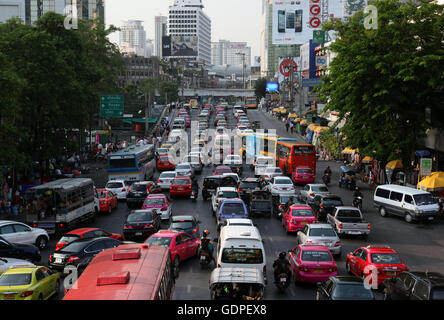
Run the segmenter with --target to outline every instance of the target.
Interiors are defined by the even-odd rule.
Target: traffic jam
[[[402,252],[383,242],[386,223],[408,227],[438,224],[438,207],[428,192],[394,185],[379,185],[372,193],[360,191],[358,184],[344,178],[342,165],[331,168],[318,160],[314,146],[271,129],[260,109],[250,110],[241,103],[230,105],[222,100],[218,104],[189,105],[181,104],[171,111],[167,137],[155,144],[134,144],[107,156],[106,183],[99,187],[94,178],[83,177],[60,179],[28,189],[25,197],[28,204],[25,222],[0,220],[0,300],[166,299],[227,300],[383,300],[408,299],[431,300],[444,299],[444,275],[426,269],[410,268]],[[143,293],[141,282],[143,277],[153,279],[152,291]],[[404,210],[412,211],[410,222],[395,218]],[[140,296],[135,297],[130,290],[139,285]],[[399,207],[408,201],[408,209]],[[413,238],[412,229],[406,229]]]

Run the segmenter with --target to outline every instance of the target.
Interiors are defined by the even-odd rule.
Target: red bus
[[[303,166],[307,166],[311,168],[314,174],[316,174],[316,159],[317,161],[315,146],[310,144],[302,144],[296,141],[279,141],[278,139],[276,150],[276,161],[278,166],[280,167],[284,174],[291,175],[296,167]]]
[[[173,294],[175,282],[170,252],[168,247],[145,244],[125,244],[115,248],[107,249],[95,256],[71,288],[64,297],[63,300],[171,300]]]

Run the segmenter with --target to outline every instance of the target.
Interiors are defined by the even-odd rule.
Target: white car
[[[212,196],[211,202],[212,206],[212,212],[214,216],[219,204],[225,200],[230,199],[240,199],[240,195],[236,188],[232,187],[221,187],[217,188],[215,193]]]
[[[0,275],[2,274],[9,269],[15,267],[35,267],[36,265],[29,261],[25,260],[12,258],[6,257],[2,258],[0,258]]]
[[[223,173],[222,176],[229,176],[233,177],[236,181],[238,185],[240,184],[241,180],[238,174],[236,173]]]
[[[158,179],[157,184],[162,190],[166,189],[169,190],[171,182],[177,175],[175,171],[165,171],[161,173]]]
[[[266,168],[274,166],[275,162],[274,157],[270,156],[258,156],[255,161],[254,168],[255,173],[254,171],[255,176],[263,176]]]
[[[263,176],[264,180],[269,181],[273,178],[278,176],[282,176],[283,174],[282,170],[278,167],[266,167],[263,172]]]
[[[182,163],[177,165],[176,166],[175,171],[178,177],[179,176],[185,176],[192,177],[193,175],[193,168],[192,168],[190,163]]]
[[[111,180],[106,183],[105,188],[107,190],[117,195],[118,200],[126,200],[127,190],[128,192],[128,185],[127,187],[124,180]]]
[[[306,202],[307,204],[311,204],[313,201],[315,196],[318,195],[325,195],[330,194],[330,192],[325,184],[306,184],[303,189],[299,191],[299,199],[302,201]]]
[[[251,219],[233,218],[235,219],[227,219],[224,227],[229,226],[255,226],[255,225]]]
[[[288,177],[283,176],[279,176],[271,179],[270,182],[267,187],[269,191],[270,191],[272,195],[276,195],[284,193],[294,193],[295,189],[292,180]]]
[[[15,221],[5,220],[0,220],[0,235],[6,240],[12,243],[25,244],[29,244],[37,246],[40,250],[44,249],[47,245],[49,241],[49,236],[46,230],[39,228],[33,228],[23,223]]]
[[[319,244],[328,247],[332,254],[336,256],[341,256],[341,242],[339,237],[333,227],[329,224],[323,224],[318,223],[314,224],[309,224],[305,226],[302,230],[297,232],[297,244]]]
[[[242,165],[243,161],[242,162],[242,157],[239,155],[227,155],[223,163],[224,165],[227,164],[231,164],[233,162],[237,165]]]

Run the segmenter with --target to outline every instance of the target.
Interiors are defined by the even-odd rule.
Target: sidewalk
[[[294,131],[292,134],[289,129],[288,132],[286,130],[285,123],[280,120],[277,118],[271,115],[264,109],[259,108],[258,110],[263,113],[266,117],[276,123],[276,125],[280,125],[285,132],[285,134],[289,137],[296,138],[302,142],[303,140],[304,144],[306,142],[305,138],[294,130]]]

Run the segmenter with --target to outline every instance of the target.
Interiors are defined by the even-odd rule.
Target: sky
[[[255,55],[260,57],[260,47],[262,11],[261,0],[202,0],[204,7],[203,11],[210,17],[212,29],[211,41],[216,42],[223,40],[246,42],[252,49],[252,62]],[[105,21],[107,25],[112,24],[117,27],[122,26],[124,20],[139,20],[144,21],[143,25],[147,35],[147,39],[154,39],[154,17],[158,15],[168,16],[170,0],[105,0]],[[110,36],[110,40],[118,44],[119,36],[118,32]]]

